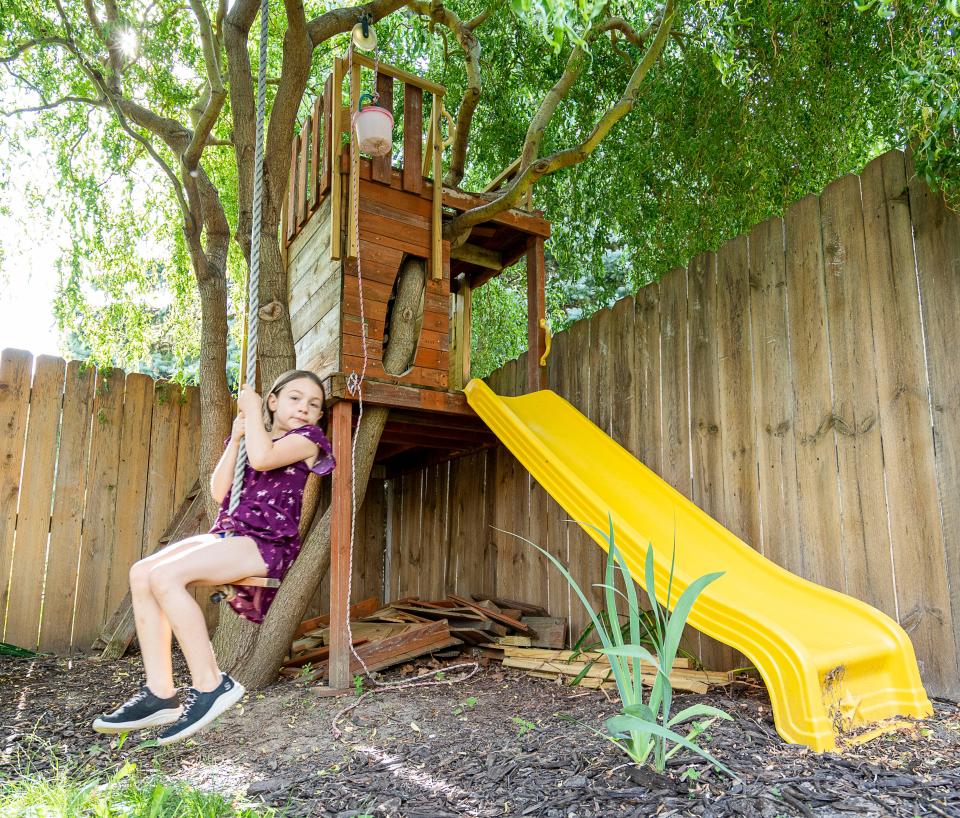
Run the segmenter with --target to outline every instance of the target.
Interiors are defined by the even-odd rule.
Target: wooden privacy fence
[[[847,176],[720,248],[554,337],[549,366],[549,385],[684,494],[766,556],[799,575],[863,599],[897,619],[911,635],[930,694],[959,696],[958,641],[960,634],[960,233],[958,217],[917,180],[901,152],[891,152],[869,164],[860,177]],[[388,485],[387,593],[395,595],[480,591],[543,604],[555,615],[569,615],[575,633],[587,620],[560,575],[533,548],[495,528],[527,536],[570,565],[583,588],[601,580],[604,555],[503,448],[404,475]],[[525,391],[524,359],[496,371],[488,380],[503,395]],[[738,661],[731,651],[705,638],[698,640],[703,661],[718,668]]]
[[[0,443],[0,629],[6,642],[52,652],[90,648],[102,625],[128,590],[128,567],[155,543],[197,478],[200,425],[198,391],[119,370],[101,370],[56,358],[7,349],[0,360],[0,417],[5,425]]]

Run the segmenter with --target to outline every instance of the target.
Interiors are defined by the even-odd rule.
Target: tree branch
[[[76,96],[66,96],[51,102],[40,105],[15,109],[8,111],[0,111],[0,116],[9,117],[25,113],[39,112],[56,108],[66,104],[77,103],[100,107],[108,106],[108,101],[104,98],[98,99]]]
[[[674,0],[667,0],[662,15],[655,23],[656,34],[646,53],[634,70],[619,100],[605,111],[588,137],[577,145],[544,158],[532,160],[525,166],[521,163],[520,170],[499,198],[489,203],[466,211],[453,219],[444,226],[444,239],[454,241],[473,227],[518,204],[526,192],[541,178],[584,161],[592,152],[617,122],[633,109],[639,87],[650,69],[656,64],[668,40],[674,17]],[[523,155],[529,155],[525,146]]]
[[[259,9],[258,0],[235,0],[224,21],[224,44],[227,55],[227,68],[230,93],[234,149],[238,175],[238,214],[236,230],[237,240],[245,257],[249,260],[250,248],[252,187],[247,180],[252,180],[255,145],[255,107],[252,73],[247,45],[250,31]]]
[[[307,31],[314,48],[321,43],[339,33],[347,32],[359,21],[362,14],[366,13],[370,15],[372,20],[376,22],[407,4],[407,0],[372,0],[360,6],[333,9],[312,19],[307,24]]]
[[[190,5],[198,21],[205,65],[207,74],[206,103],[200,116],[195,124],[193,136],[181,160],[189,173],[193,172],[196,168],[208,137],[222,110],[226,97],[219,66],[219,51],[208,15],[202,0],[190,0]]]
[[[0,64],[7,64],[15,61],[32,48],[50,45],[69,46],[69,42],[66,39],[58,37],[47,37],[23,43],[15,47],[14,50],[7,55],[0,57]]]
[[[444,25],[454,33],[464,55],[467,83],[457,116],[456,132],[452,146],[449,171],[443,181],[447,186],[458,186],[464,177],[466,156],[472,120],[481,96],[480,44],[471,24],[464,24],[457,14],[445,7],[426,0],[413,0],[408,4],[411,9],[437,23]]]

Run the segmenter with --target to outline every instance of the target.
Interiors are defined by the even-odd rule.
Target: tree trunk
[[[330,511],[328,507],[314,523],[298,557],[288,573],[263,623],[258,627],[231,614],[222,616],[213,642],[221,667],[235,675],[243,684],[252,689],[260,688],[275,680],[280,665],[290,646],[293,634],[317,591],[330,563]],[[396,298],[390,320],[390,341],[384,353],[384,368],[389,372],[403,372],[414,357],[423,308],[426,268],[423,258],[406,257],[401,265]],[[379,440],[390,411],[383,407],[365,407],[356,435],[355,483],[358,512],[364,499]]]

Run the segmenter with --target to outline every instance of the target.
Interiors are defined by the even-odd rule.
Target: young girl
[[[223,503],[211,532],[182,540],[133,565],[130,572],[132,602],[146,678],[139,692],[116,710],[93,721],[93,729],[112,734],[148,727],[167,726],[158,737],[158,744],[169,744],[195,734],[240,700],[245,688],[218,668],[201,609],[188,589],[194,584],[220,585],[254,575],[282,579],[300,550],[299,525],[303,492],[309,473],[329,474],[335,466],[330,443],[318,426],[326,396],[319,378],[313,372],[297,370],[280,375],[264,401],[247,385],[241,389],[233,432],[211,479],[212,496]],[[229,604],[242,617],[260,623],[277,590],[243,587]],[[181,706],[172,678],[171,633],[175,634],[189,667],[192,683]],[[240,439],[246,436],[247,462],[241,499],[231,519],[228,506]]]

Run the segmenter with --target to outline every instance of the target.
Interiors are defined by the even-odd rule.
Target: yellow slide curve
[[[912,644],[903,629],[887,615],[856,599],[797,577],[759,554],[651,471],[558,395],[547,390],[513,398],[498,397],[482,381],[472,380],[464,390],[472,408],[531,474],[575,520],[607,529],[608,512],[612,516],[617,545],[633,577],[643,586],[643,566],[648,542],[653,544],[656,566],[656,595],[662,604],[665,600],[675,533],[674,601],[689,583],[705,574],[721,570],[725,574],[706,588],[695,604],[688,621],[696,629],[742,652],[759,670],[770,696],[777,730],[784,739],[820,751],[833,749],[840,733],[864,739],[894,726],[893,717],[925,717],[933,711],[920,679]],[[584,530],[603,547],[605,539],[585,525]]]

